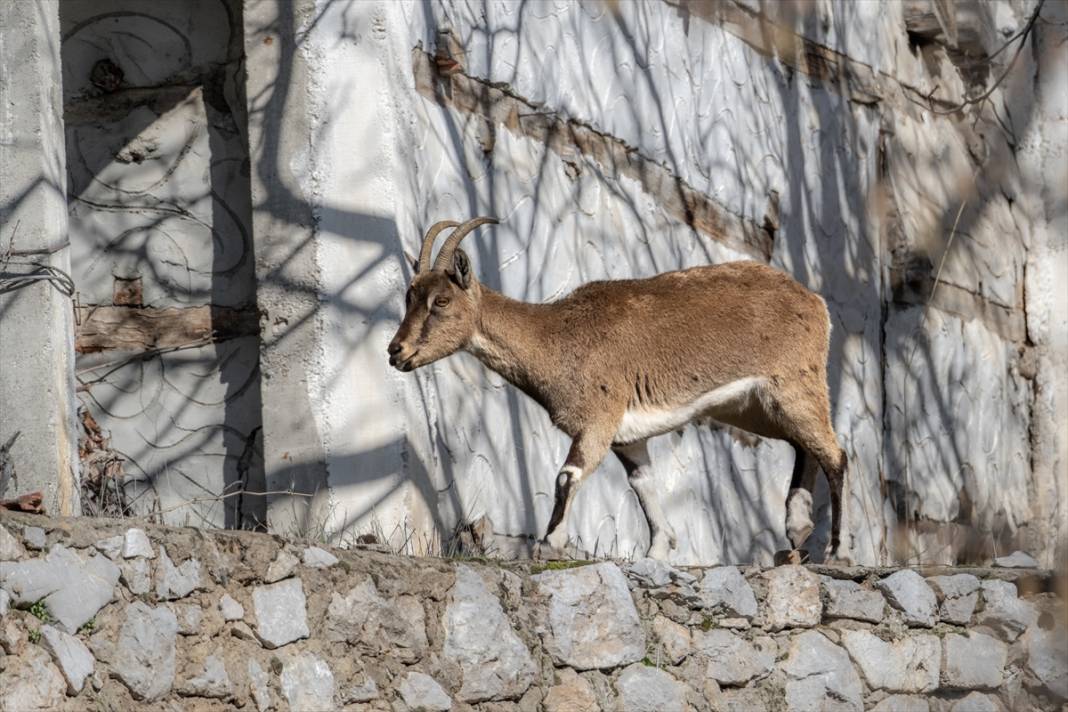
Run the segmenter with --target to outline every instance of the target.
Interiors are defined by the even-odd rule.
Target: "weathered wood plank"
[[[209,305],[167,308],[90,305],[78,307],[79,325],[76,329],[76,352],[82,354],[113,350],[138,351],[181,346],[200,341],[220,341],[259,333],[259,317],[255,307],[237,308]]]

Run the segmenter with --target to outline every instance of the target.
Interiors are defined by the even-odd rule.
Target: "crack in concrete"
[[[926,306],[968,320],[978,320],[988,329],[1007,341],[1023,344],[1026,339],[1025,315],[1022,309],[1000,303],[964,287],[940,279],[936,287],[933,277],[926,276],[916,281],[906,281],[895,269],[891,269],[892,300],[895,304],[913,306]]]

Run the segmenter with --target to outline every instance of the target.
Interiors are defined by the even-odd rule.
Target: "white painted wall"
[[[674,2],[320,2],[297,30],[311,83],[303,110],[313,126],[307,150],[289,157],[317,211],[320,280],[319,347],[308,385],[330,475],[321,517],[336,539],[375,528],[422,551],[457,523],[488,514],[499,534],[541,534],[551,510],[553,481],[569,444],[537,406],[465,354],[405,376],[389,369],[384,352],[402,313],[407,271],[401,251],[417,252],[423,228],[437,219],[495,214],[502,222],[465,243],[482,281],[515,298],[551,300],[592,279],[648,276],[665,270],[744,257],[675,221],[632,180],[605,180],[598,164],[576,153],[568,167],[558,154],[500,127],[489,155],[480,148],[481,120],[440,106],[415,91],[412,48],[434,49],[437,29],[450,27],[465,47],[467,74],[508,85],[513,93],[627,142],[720,203],[727,212],[760,222],[777,192],[782,216],[772,261],[827,298],[834,326],[830,378],[835,424],[851,460],[847,522],[858,561],[953,557],[919,535],[907,551],[892,545],[895,517],[888,490],[903,486],[915,512],[939,524],[959,519],[960,487],[972,487],[978,523],[1016,528],[1032,520],[1031,384],[1018,373],[1019,348],[982,320],[887,303],[894,244],[939,261],[963,195],[969,232],[948,252],[943,277],[964,292],[1021,311],[1029,240],[1052,229],[1034,219],[1043,209],[1003,195],[1016,176],[990,175],[975,198],[968,185],[976,151],[1002,149],[1006,137],[970,131],[907,102],[910,86],[928,93],[937,82],[946,98],[963,96],[964,86],[948,60],[911,51],[897,4],[822,2],[800,25],[805,35],[874,68],[886,96],[876,104],[849,101],[849,92],[815,82],[746,45],[731,29],[683,12]],[[676,563],[766,560],[786,543],[782,521],[793,454],[785,444],[767,441],[752,449],[718,433],[690,428],[653,444],[662,501],[679,535]],[[645,525],[618,463],[609,460],[580,489],[570,522],[570,533],[591,552],[630,555],[646,546]],[[999,9],[998,26],[1014,32],[1027,17],[1028,3]],[[1045,140],[1064,152],[1064,130],[1053,127]],[[1053,533],[1043,529],[1036,546],[1050,553]],[[1023,62],[1023,91],[1036,74]],[[880,191],[874,190],[880,169],[889,173]],[[882,194],[899,210],[891,220]]]

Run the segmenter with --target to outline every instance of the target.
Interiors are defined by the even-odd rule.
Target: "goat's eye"
[[[438,307],[445,307],[449,305],[450,301],[449,297],[441,296],[437,296],[434,301],[434,305]]]

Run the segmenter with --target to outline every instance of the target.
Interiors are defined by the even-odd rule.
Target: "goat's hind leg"
[[[650,546],[647,556],[658,559],[666,559],[672,549],[677,547],[676,535],[661,507],[654,482],[652,469],[646,440],[625,446],[613,446],[613,451],[622,463],[626,471],[629,483],[636,494],[648,525],[650,536]]]
[[[829,486],[831,505],[831,525],[830,560],[841,562],[848,560],[848,553],[844,558],[841,546],[841,530],[847,459],[844,451],[840,446],[830,421],[830,409],[825,386],[808,384],[808,386],[781,391],[775,394],[770,408],[785,436],[795,447],[795,452],[807,454],[800,470],[795,465],[794,478],[800,477],[798,490],[805,490],[806,479],[810,466],[808,460],[814,459],[823,470]],[[789,521],[792,511],[803,508],[805,494],[796,494],[793,482],[789,498],[801,497],[792,507],[789,499],[787,509],[787,527],[793,544],[795,535],[807,535],[802,517],[792,528]],[[810,485],[807,499],[812,498]]]
[[[848,461],[845,451],[838,447],[838,452],[826,454],[820,457],[820,462],[828,481],[832,510],[830,551],[829,556],[825,563],[848,565],[853,562],[847,546],[844,552],[841,545],[841,531],[845,493],[846,474]]]

